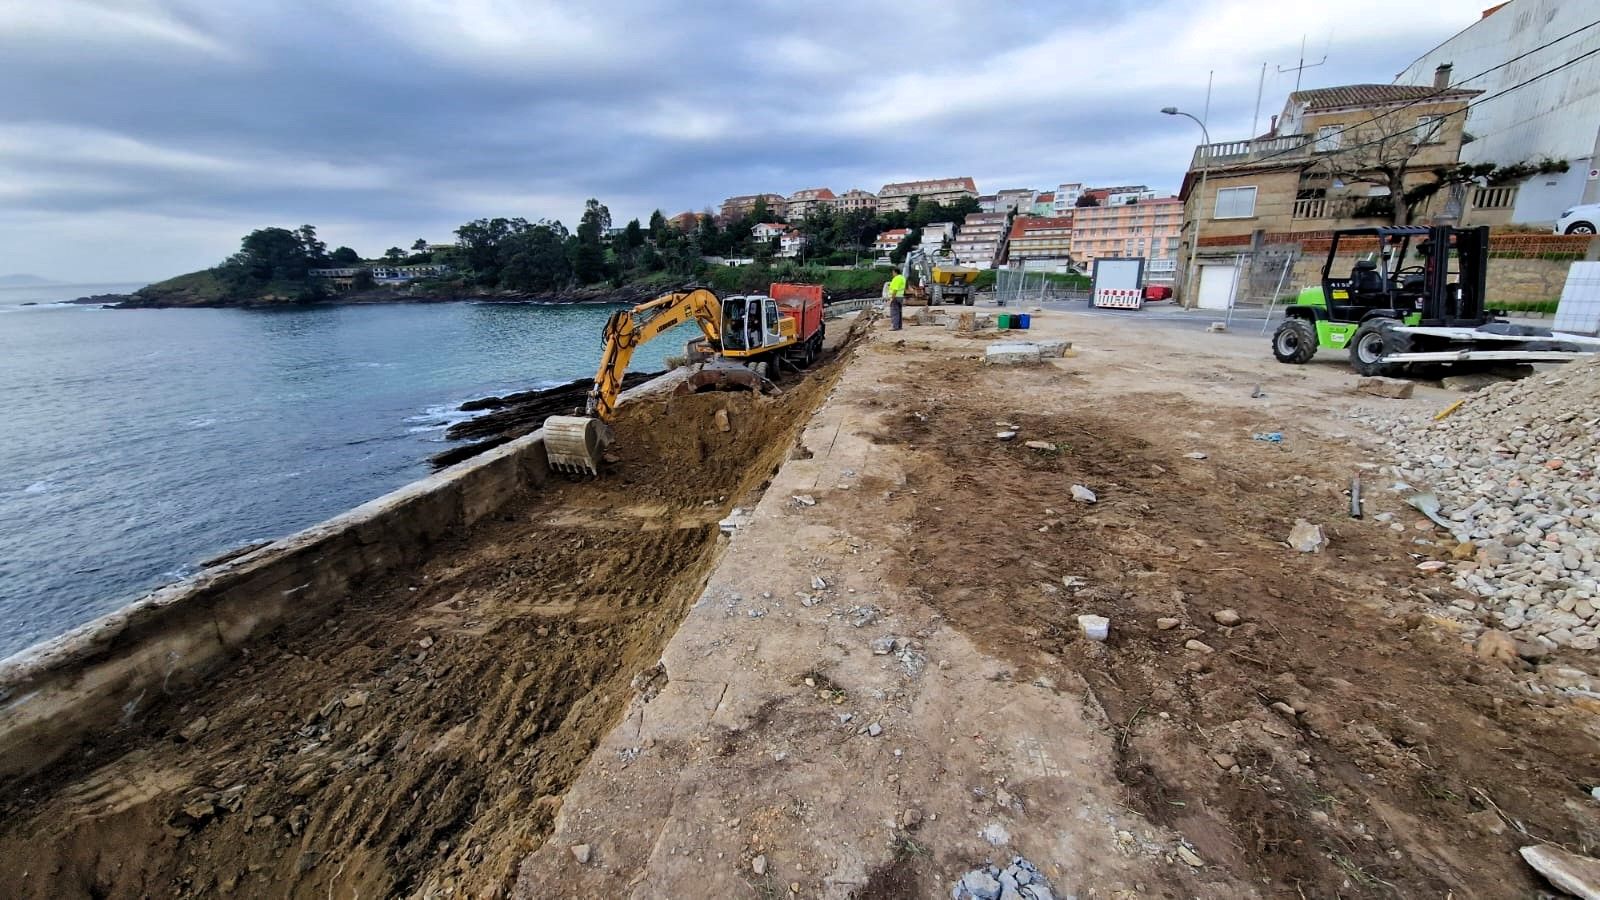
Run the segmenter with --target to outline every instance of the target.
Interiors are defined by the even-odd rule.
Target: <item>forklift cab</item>
[[[729,297],[722,301],[722,348],[737,356],[749,355],[782,345],[788,338],[782,331],[782,317],[776,301],[763,295]]]
[[[1478,324],[1484,320],[1488,228],[1457,229],[1446,226],[1388,226],[1335,231],[1322,272],[1322,286],[1330,321],[1355,324],[1370,318],[1414,318],[1419,324],[1440,325]]]

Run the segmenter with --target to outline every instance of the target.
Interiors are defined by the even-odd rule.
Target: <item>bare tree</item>
[[[1317,155],[1307,170],[1325,174],[1331,183],[1336,180],[1349,184],[1367,184],[1381,189],[1379,196],[1370,197],[1364,204],[1371,214],[1388,215],[1393,225],[1411,224],[1419,206],[1437,191],[1440,180],[1435,173],[1442,168],[1454,168],[1460,147],[1442,148],[1445,118],[1438,115],[1418,115],[1412,110],[1402,108],[1380,116],[1349,130],[1316,139],[1313,148]],[[1433,188],[1418,196],[1414,192],[1418,173],[1426,174]]]

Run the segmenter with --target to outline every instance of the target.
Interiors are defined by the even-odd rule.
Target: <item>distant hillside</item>
[[[0,287],[27,287],[52,285],[61,283],[55,281],[30,274],[18,273],[0,276]]]

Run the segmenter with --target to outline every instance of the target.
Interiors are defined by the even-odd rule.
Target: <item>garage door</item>
[[[1230,264],[1200,265],[1200,286],[1198,296],[1198,307],[1206,309],[1228,309],[1232,306],[1238,271],[1238,266]]]

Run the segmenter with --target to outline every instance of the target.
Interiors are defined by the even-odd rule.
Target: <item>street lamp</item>
[[[1209,134],[1204,122],[1190,114],[1171,106],[1161,109],[1162,114],[1187,117],[1201,127],[1204,142],[1200,152],[1202,166],[1196,210],[1195,230],[1192,239],[1189,265],[1185,281],[1184,300],[1184,308],[1193,308],[1195,304],[1190,300],[1198,291],[1196,280],[1196,269],[1200,235],[1204,214],[1204,195],[1209,162]]]

